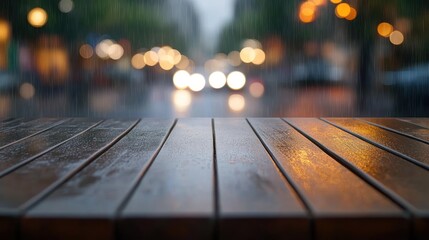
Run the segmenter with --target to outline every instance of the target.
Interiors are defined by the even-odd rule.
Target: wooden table
[[[8,119],[0,122],[0,239],[415,239],[429,239],[429,118],[412,119],[334,118],[320,119],[312,118],[196,119],[163,120],[152,119],[130,120],[58,119]]]

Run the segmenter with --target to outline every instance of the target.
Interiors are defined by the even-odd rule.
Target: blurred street
[[[248,87],[240,91],[232,91],[225,89],[217,90],[208,88],[196,93],[189,90],[176,90],[168,79],[158,79],[151,84],[141,85],[137,84],[112,88],[74,89],[65,89],[53,91],[46,91],[38,93],[29,101],[18,97],[14,94],[0,94],[1,111],[0,115],[4,117],[9,116],[35,117],[42,116],[80,116],[129,118],[144,117],[240,117],[244,116],[255,117],[273,116],[277,117],[286,116],[306,117],[315,116],[356,116],[361,115],[386,116],[400,114],[393,106],[394,102],[389,95],[379,96],[376,100],[377,104],[368,105],[364,111],[360,113],[356,106],[356,98],[352,87],[339,85],[325,86],[312,85],[308,86],[282,87],[275,85],[264,85],[261,95],[252,94]]]
[[[427,33],[429,1],[382,0],[372,1],[342,0],[155,0],[95,0],[88,2],[77,0],[43,0],[21,1],[5,0],[0,3],[0,118],[17,117],[115,117],[120,118],[153,117],[318,117],[339,116],[343,117],[366,116],[382,117],[401,116],[429,116],[429,37]]]

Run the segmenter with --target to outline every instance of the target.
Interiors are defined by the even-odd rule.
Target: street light
[[[29,11],[28,16],[27,14],[27,19],[30,25],[31,25],[34,27],[39,28],[45,25],[47,21],[48,17],[46,11],[43,9],[39,7],[36,7]]]

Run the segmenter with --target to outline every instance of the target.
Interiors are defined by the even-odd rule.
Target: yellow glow
[[[7,42],[9,40],[10,36],[10,27],[7,21],[1,20],[0,21],[0,42]]]
[[[159,59],[157,54],[156,52],[151,50],[151,51],[146,52],[144,55],[144,60],[146,65],[150,66],[154,66],[158,63]]]
[[[48,17],[46,11],[43,9],[38,7],[36,8],[32,8],[34,9],[30,10],[27,16],[27,19],[30,25],[31,25],[38,28],[44,26],[46,23],[48,19]]]
[[[227,80],[227,84],[231,89],[235,90],[239,90],[243,88],[246,82],[246,78],[244,74],[243,73],[238,71],[235,71],[228,74]]]
[[[189,87],[192,91],[197,92],[202,91],[200,90],[204,89],[206,82],[205,84],[205,79],[203,75],[196,73],[195,73],[190,76]]]
[[[174,65],[178,64],[181,60],[181,54],[178,50],[174,49],[170,49],[169,51],[168,49],[167,55],[172,57],[171,58],[173,59],[173,63]]]
[[[124,52],[124,50],[122,46],[118,44],[113,44],[110,46],[109,47],[107,52],[109,57],[114,60],[118,60],[123,56]]]
[[[229,96],[228,101],[228,105],[231,110],[235,112],[239,112],[243,110],[245,106],[245,100],[243,96],[239,94],[233,94]]]
[[[186,90],[174,90],[173,93],[172,97],[174,108],[177,112],[184,112],[188,109],[191,104],[192,100],[192,96],[190,92]]]
[[[80,47],[79,52],[81,57],[85,59],[88,59],[92,57],[94,52],[92,47],[88,44],[84,44]]]
[[[378,25],[377,30],[378,34],[383,37],[387,37],[386,38],[390,36],[390,35],[393,31],[393,26],[390,24],[386,22],[383,22]]]
[[[345,18],[350,21],[354,20],[357,16],[357,12],[355,8],[351,7],[350,10],[350,12],[348,16],[346,17]]]
[[[173,76],[173,82],[174,86],[178,89],[185,89],[188,87],[190,80],[190,75],[187,71],[183,70],[178,70]]]
[[[29,99],[33,98],[33,97],[35,93],[35,89],[33,85],[29,83],[23,83],[20,87],[19,92],[21,97],[28,100]]]
[[[264,63],[265,61],[266,55],[265,57],[265,52],[263,50],[259,49],[255,49],[254,51],[255,55],[255,57],[252,62],[252,63],[256,65],[260,65]]]
[[[162,69],[168,71],[166,70],[171,70],[174,66],[174,60],[172,56],[168,55],[163,55],[159,60],[159,64]]]
[[[249,87],[249,91],[250,95],[256,98],[259,98],[263,96],[265,90],[264,85],[260,82],[252,82]]]
[[[230,65],[233,66],[237,67],[238,66],[241,64],[240,53],[237,51],[233,51],[228,54],[228,60]]]
[[[224,73],[219,71],[214,71],[216,72],[211,73],[209,77],[209,83],[211,87],[215,89],[219,89],[225,86],[226,82],[226,77]]]
[[[337,17],[341,18],[345,18],[350,14],[351,10],[351,8],[349,4],[345,3],[341,3],[336,6],[335,12],[337,16]]]
[[[392,32],[389,37],[390,42],[395,45],[401,45],[404,41],[404,35],[399,31],[396,30]]]
[[[317,8],[316,7],[315,3],[314,3],[310,1],[306,1],[301,4],[300,11],[300,15],[302,15],[308,17],[313,16],[315,13]]]
[[[302,15],[300,11],[299,18],[303,23],[309,23],[313,22],[315,18],[314,15],[308,16]]]
[[[108,59],[109,55],[109,48],[114,44],[112,40],[108,39],[104,39],[106,40],[103,40],[99,43],[97,45],[95,51],[98,57],[102,58],[103,59]]]
[[[159,58],[164,57],[162,56],[168,55],[168,52],[173,49],[169,46],[164,46],[160,48],[159,48],[157,52]]]
[[[68,52],[65,48],[53,47],[45,47],[35,50],[35,62],[36,68],[38,72],[42,78],[41,80],[45,83],[54,84],[62,84],[67,79],[70,70],[70,66]]]
[[[131,65],[136,69],[143,69],[145,66],[146,65],[144,59],[144,54],[140,53],[138,53],[134,55],[131,60]]]
[[[342,2],[342,0],[330,0],[331,2],[332,3],[337,4]]]
[[[316,6],[320,6],[326,4],[326,0],[311,0],[311,2],[313,2]]]
[[[176,64],[176,66],[178,69],[182,69],[183,70],[187,68],[189,66],[190,62],[188,58],[189,57],[187,57],[184,55],[182,55],[179,63]]]
[[[255,52],[253,48],[249,47],[246,47],[241,50],[240,55],[241,61],[245,63],[250,63],[254,60],[255,56]]]

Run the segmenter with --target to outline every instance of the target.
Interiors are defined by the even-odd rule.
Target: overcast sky
[[[232,19],[233,15],[233,7],[235,0],[188,0],[193,3],[200,19],[201,28],[203,41],[205,41],[207,47],[211,49],[215,48],[216,41],[222,28],[226,23]]]

